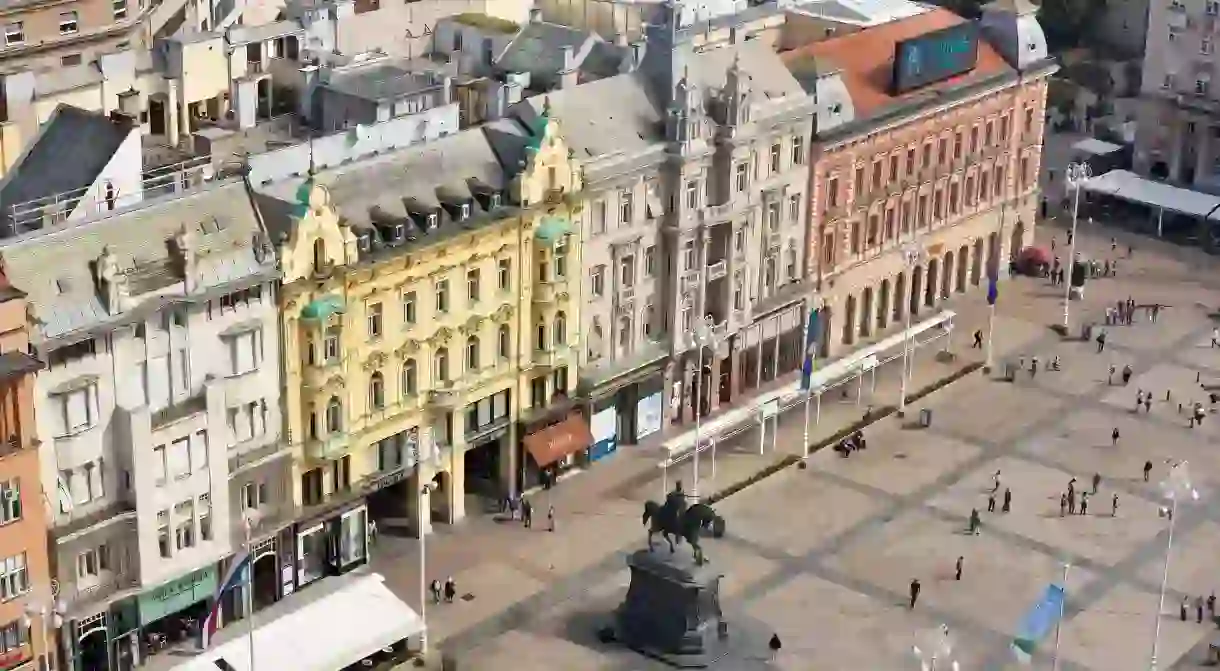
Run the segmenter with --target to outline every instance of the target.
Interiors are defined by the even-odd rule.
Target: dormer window
[[[369,233],[365,232],[358,236],[359,251],[368,253],[371,249],[371,237]]]
[[[394,240],[399,242],[405,240],[405,226],[401,224],[397,224],[393,230]]]
[[[437,229],[438,223],[438,218],[437,214],[434,213],[427,215],[427,227],[429,231]]]
[[[467,202],[460,205],[460,219],[465,220],[469,218],[470,214],[470,206]]]
[[[492,193],[489,197],[490,208],[492,209],[500,207],[501,203],[501,195],[498,193]]]

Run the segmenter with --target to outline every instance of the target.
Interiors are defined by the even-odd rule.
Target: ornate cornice
[[[477,314],[467,319],[458,329],[462,334],[469,334],[476,333],[483,324],[486,318]]]
[[[377,370],[383,368],[388,358],[384,352],[379,351],[375,351],[362,363],[362,368],[367,371]]]
[[[409,358],[417,354],[420,348],[420,344],[418,340],[412,338],[405,341],[401,346],[394,350],[397,357],[401,359]]]

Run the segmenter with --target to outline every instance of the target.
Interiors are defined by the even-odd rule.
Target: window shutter
[[[88,397],[85,390],[80,390],[69,393],[65,399],[66,409],[67,431],[73,431],[88,425]]]

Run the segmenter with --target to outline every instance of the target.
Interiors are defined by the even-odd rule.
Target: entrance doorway
[[[82,633],[78,639],[78,651],[80,667],[83,671],[108,671],[109,665],[107,650],[107,633],[104,625],[99,628],[95,628]]]
[[[473,445],[469,445],[463,455],[466,483],[466,496],[473,496],[476,500],[472,501],[468,498],[468,504],[473,503],[486,512],[498,511],[500,501],[507,490],[501,488],[501,439],[492,439]]]
[[[149,122],[151,134],[164,136],[167,132],[167,107],[164,101],[156,97],[149,98]]]
[[[277,557],[272,551],[259,556],[253,563],[252,568],[253,596],[253,610],[256,612],[275,603],[278,599],[278,590],[279,574]]]

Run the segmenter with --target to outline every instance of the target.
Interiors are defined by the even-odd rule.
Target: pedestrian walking
[[[1131,378],[1133,374],[1133,371],[1130,365],[1125,365],[1122,371],[1122,380],[1124,386],[1128,385]]]
[[[988,513],[994,513],[996,508],[996,503],[995,494],[990,494],[988,501]]]
[[[1151,404],[1151,398],[1152,396],[1150,391],[1144,398],[1144,406],[1146,414],[1150,414]]]
[[[1112,237],[1110,243],[1111,241],[1111,246],[1112,252],[1116,252],[1117,248],[1117,243],[1116,239]]]
[[[1103,353],[1106,341],[1106,334],[1104,330],[1098,334],[1096,338],[1097,348],[1097,353]]]
[[[1144,482],[1149,482],[1152,465],[1151,460],[1145,462],[1143,469],[1143,478]]]
[[[1098,493],[1099,487],[1102,479],[1099,473],[1094,473],[1092,480],[1092,494],[1095,495]]]
[[[1070,489],[1067,495],[1067,499],[1068,511],[1069,515],[1076,515],[1076,502],[1074,494]]]
[[[1198,624],[1202,624],[1204,613],[1205,601],[1202,596],[1197,596],[1195,600],[1195,606],[1197,621]]]
[[[370,518],[367,525],[368,540],[370,545],[376,545],[378,534],[378,529],[376,521]]]
[[[979,513],[976,509],[972,509],[969,520],[968,526],[968,530],[971,535],[978,536],[981,523]]]
[[[532,527],[532,522],[533,506],[529,499],[522,499],[522,518],[524,527],[528,529]]]
[[[1003,513],[1009,513],[1011,509],[1012,494],[1010,488],[1006,488],[1004,492],[1003,501],[1001,511]]]
[[[1066,511],[1068,504],[1068,498],[1066,493],[1061,494],[1060,503],[1060,517],[1065,517]]]
[[[770,651],[770,658],[771,662],[775,662],[778,654],[782,648],[782,643],[777,633],[773,633],[772,637],[770,638],[768,646]]]
[[[1182,599],[1180,606],[1180,619],[1182,622],[1186,622],[1188,618],[1189,598],[1184,596]]]
[[[1119,497],[1116,492],[1112,497],[1112,511],[1111,516],[1116,518],[1119,502]]]
[[[1207,607],[1210,618],[1214,619],[1216,615],[1216,596],[1213,590],[1207,599]]]
[[[1080,503],[1080,515],[1087,515],[1088,499],[1088,492],[1082,493]]]
[[[1113,385],[1113,377],[1117,369],[1115,365],[1111,364],[1109,367],[1108,380],[1108,385]]]
[[[916,605],[921,589],[920,581],[916,578],[911,581],[909,590],[910,602],[910,609],[913,609]]]
[[[548,507],[547,519],[548,517],[548,532],[554,532],[556,524],[555,515],[555,510],[553,504]]]
[[[1212,332],[1211,343],[1211,347],[1214,348],[1220,347],[1220,328],[1214,328]]]
[[[1144,392],[1141,390],[1137,390],[1137,394],[1135,406],[1135,412],[1138,412],[1143,403],[1144,397]]]
[[[1112,436],[1112,446],[1116,447],[1118,440],[1119,442],[1120,434],[1119,430],[1116,426],[1112,431],[1111,438]]]
[[[964,561],[964,556],[959,556],[956,561],[955,566],[955,581],[961,581],[962,577]]]
[[[433,579],[430,584],[430,590],[432,598],[434,604],[438,604],[441,602],[442,594],[442,587],[441,582],[437,579]]]
[[[981,330],[976,330],[973,335],[973,340],[972,349],[981,349],[983,345],[983,334]]]
[[[444,584],[444,598],[447,603],[453,603],[456,597],[456,584],[453,577],[448,577]]]
[[[997,470],[993,476],[993,486],[991,490],[993,494],[999,490],[1001,481],[1001,471]]]

